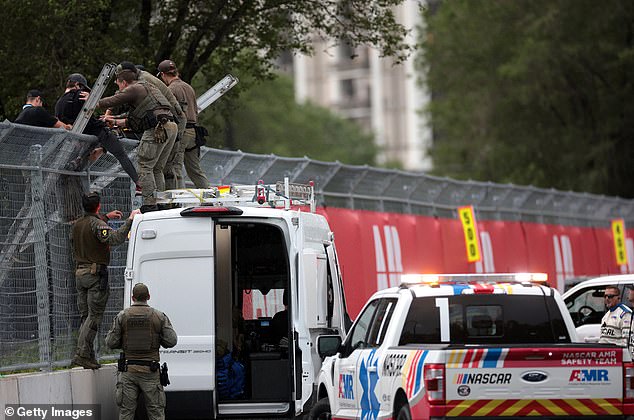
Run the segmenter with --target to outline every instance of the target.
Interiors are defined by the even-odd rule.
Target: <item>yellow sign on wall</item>
[[[470,206],[458,207],[458,213],[463,227],[467,256],[467,260],[470,262],[480,261],[481,257],[476,222],[472,205]]]
[[[623,219],[614,219],[611,223],[617,265],[622,265],[627,264],[627,253],[625,243],[625,230],[624,223]]]

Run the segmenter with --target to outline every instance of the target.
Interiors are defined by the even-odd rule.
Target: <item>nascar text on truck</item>
[[[617,418],[634,414],[634,369],[627,349],[611,345],[578,343],[572,320],[559,293],[538,280],[545,280],[545,274],[473,274],[469,275],[404,275],[401,286],[376,292],[366,304],[343,342],[339,336],[322,336],[317,339],[318,352],[325,357],[319,375],[318,401],[311,411],[312,419],[413,419],[476,417],[498,417],[505,418],[531,416],[556,417],[600,416]]]

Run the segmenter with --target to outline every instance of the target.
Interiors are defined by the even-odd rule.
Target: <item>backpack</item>
[[[238,361],[233,359],[231,351],[224,356],[216,358],[216,380],[218,393],[221,398],[228,398],[233,399],[241,397],[244,393],[245,381],[245,368],[243,364]]]

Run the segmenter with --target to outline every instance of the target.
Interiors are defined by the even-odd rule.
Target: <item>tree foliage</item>
[[[363,43],[374,45],[385,55],[402,57],[409,51],[404,42],[405,29],[396,22],[391,7],[404,0],[188,0],[142,0],[137,2],[121,0],[0,0],[3,17],[0,46],[3,62],[0,68],[0,117],[15,117],[27,91],[32,88],[42,89],[53,100],[61,91],[64,80],[71,72],[81,72],[93,81],[104,62],[133,61],[153,70],[162,59],[170,58],[176,62],[184,80],[189,81],[199,72],[210,82],[229,72],[250,76],[255,80],[268,77],[274,60],[283,51],[310,53],[314,36],[327,37],[335,42],[343,38],[352,45]]]
[[[435,143],[431,151],[436,173],[454,177],[523,184],[634,197],[633,167],[634,149],[634,3],[626,0],[599,2],[592,0],[489,0],[485,1],[454,0],[441,2],[426,14],[427,29],[423,40],[425,57],[417,64],[426,74],[434,96],[429,111],[433,122]]]
[[[377,150],[371,135],[363,134],[357,125],[333,114],[329,110],[310,104],[298,105],[294,99],[292,80],[284,75],[278,78],[260,83],[236,99],[232,97],[214,104],[200,115],[200,122],[211,129],[211,138],[207,144],[213,147],[236,149],[253,153],[272,153],[279,156],[298,157],[307,156],[314,159],[328,161],[338,160],[348,164],[373,164]]]

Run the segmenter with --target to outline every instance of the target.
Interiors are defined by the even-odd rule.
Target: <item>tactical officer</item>
[[[116,71],[129,70],[137,72],[139,81],[145,81],[157,87],[170,103],[172,112],[175,117],[178,127],[178,134],[174,146],[163,171],[165,180],[165,189],[169,189],[184,188],[185,186],[182,180],[182,167],[183,163],[181,155],[180,163],[175,163],[175,159],[176,155],[181,148],[181,140],[187,124],[187,118],[177,99],[169,88],[162,81],[139,66],[127,61],[122,61]]]
[[[99,216],[100,204],[100,197],[98,193],[94,192],[82,196],[82,205],[85,212],[84,216],[76,221],[72,229],[73,248],[76,267],[76,277],[77,301],[82,323],[80,328],[76,353],[73,359],[73,364],[89,369],[96,369],[100,367],[95,358],[93,347],[93,342],[102,319],[109,295],[108,274],[108,265],[110,261],[110,246],[122,244],[126,239],[134,217],[140,211],[134,210],[123,225],[115,231]],[[122,213],[116,210],[107,214],[104,218],[120,218]]]
[[[192,86],[180,79],[178,70],[174,62],[170,60],[164,60],[158,65],[159,75],[177,99],[184,111],[187,119],[187,124],[177,151],[173,158],[172,169],[175,175],[178,188],[184,188],[184,184],[182,172],[183,162],[187,174],[194,184],[196,188],[209,188],[209,182],[206,176],[200,165],[200,143],[196,139],[202,135],[196,129],[198,111],[197,110],[196,94]]]
[[[607,286],[604,293],[605,304],[608,310],[601,321],[601,336],[598,343],[609,343],[624,347],[628,346],[632,316],[632,310],[627,306],[620,302],[620,292],[618,286]]]
[[[105,115],[104,120],[120,127],[128,127],[135,132],[141,134],[141,141],[137,150],[138,160],[139,183],[142,189],[143,204],[141,212],[158,210],[154,193],[165,189],[165,181],[163,173],[163,169],[176,140],[177,128],[169,103],[156,87],[149,83],[142,81],[138,81],[138,75],[136,71],[124,69],[116,75],[116,82],[120,90],[113,96],[101,99],[98,103],[99,108],[109,108],[128,104],[130,108],[127,118],[117,118],[111,115]]]
[[[119,371],[115,397],[117,404],[120,408],[119,420],[134,419],[139,393],[143,393],[149,419],[164,419],[165,398],[163,386],[160,379],[159,364],[160,357],[159,352],[159,347],[170,348],[177,344],[177,335],[173,328],[169,319],[164,313],[150,307],[147,302],[150,298],[148,287],[141,282],[133,286],[132,295],[133,304],[128,308],[120,312],[114,320],[111,328],[106,337],[106,344],[113,349],[119,348],[123,350],[119,363]]]

